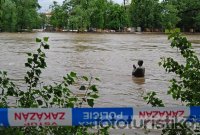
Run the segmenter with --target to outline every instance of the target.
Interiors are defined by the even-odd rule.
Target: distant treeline
[[[50,26],[58,30],[64,30],[92,31],[95,29],[105,30],[106,29],[110,30],[123,31],[127,28],[132,27],[141,27],[142,31],[162,31],[165,29],[175,28],[177,27],[184,31],[189,31],[200,32],[200,0],[163,0],[162,2],[159,0],[133,0],[128,3],[127,0],[124,0],[124,4],[120,5],[109,0],[65,0],[61,6],[56,1],[50,7],[52,12],[48,14],[37,12],[40,7],[37,0],[0,0],[0,27],[1,31],[21,31],[25,29],[30,30],[34,28],[45,28],[46,26]]]
[[[32,30],[30,29],[37,28],[41,23],[41,19],[39,14],[37,11],[40,7],[37,0],[0,0],[0,31],[7,31],[11,32],[16,31],[21,31],[25,29]]]

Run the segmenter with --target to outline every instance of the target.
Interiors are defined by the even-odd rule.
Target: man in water
[[[138,63],[139,67],[137,69],[136,67],[133,63],[133,68],[132,75],[135,77],[144,77],[145,75],[145,69],[146,68],[142,67],[143,63],[143,60],[139,60]]]

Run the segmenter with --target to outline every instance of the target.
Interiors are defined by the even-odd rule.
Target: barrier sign
[[[134,110],[134,114],[138,116],[139,116],[139,118],[147,119],[148,118],[155,118],[153,119],[160,118],[158,119],[163,118],[169,117],[170,118],[178,117],[189,116],[190,112],[190,110],[186,107],[175,107],[177,108],[169,107],[162,107],[164,108],[159,107],[157,107],[152,108],[137,108]]]
[[[131,122],[133,114],[133,109],[131,108],[77,108],[72,110],[73,121],[73,125],[93,125],[93,126],[100,125],[107,125],[114,124],[118,121],[126,121],[129,123]]]
[[[153,123],[158,122],[160,125],[172,122],[177,123],[184,121],[189,122],[193,122],[200,123],[200,107],[149,107],[141,108],[0,108],[0,126],[8,127],[9,126],[81,126],[79,125],[86,126],[90,125],[93,126],[102,125],[123,126],[128,126],[133,125],[139,121],[141,124],[141,120],[144,124],[149,123]]]
[[[71,126],[72,124],[72,118],[71,109],[62,109],[58,108],[40,109],[32,109],[30,108],[24,109],[18,108],[20,109],[0,109],[0,122],[1,126],[6,126],[4,127],[11,126]]]
[[[9,126],[8,119],[8,109],[0,109],[0,126]]]

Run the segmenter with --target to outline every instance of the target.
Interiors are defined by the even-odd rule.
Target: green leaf
[[[87,102],[90,107],[93,107],[94,105],[94,99],[87,99]]]
[[[50,48],[48,44],[46,44],[45,46],[44,44],[44,49],[49,49]]]
[[[32,78],[34,75],[34,73],[29,71],[27,71],[27,73],[28,77]]]
[[[40,38],[36,38],[36,41],[37,43],[42,41],[41,40]]]
[[[83,84],[83,86],[81,86],[79,90],[86,90],[86,88]]]
[[[144,97],[142,98],[146,101],[148,98],[149,97]]]
[[[47,96],[50,100],[51,96],[50,93],[49,95],[48,93]]]
[[[100,97],[96,94],[92,94],[94,95],[91,95],[89,96],[96,99]]]
[[[26,83],[29,83],[29,78],[25,76],[24,78]]]
[[[32,68],[32,67],[29,63],[25,63],[25,67],[27,67]]]
[[[74,108],[74,103],[73,103],[69,102],[71,103],[66,103],[66,105],[64,105],[68,108]]]
[[[38,54],[33,54],[34,59],[37,59],[38,58]]]
[[[48,86],[43,86],[43,89],[48,90]]]
[[[84,76],[81,77],[86,81],[88,81],[88,77]]]
[[[40,56],[42,57],[46,57],[45,53],[41,53]]]
[[[54,96],[53,101],[54,103],[58,101],[59,100],[55,97]]]
[[[38,104],[41,105],[44,103],[40,100],[37,100]]]
[[[31,53],[25,53],[29,56],[31,56],[33,54]]]
[[[98,78],[95,78],[95,80],[100,81],[102,81]]]
[[[41,73],[41,70],[39,69],[35,69],[35,72],[38,77]]]
[[[78,75],[74,72],[72,72],[71,71],[70,76],[76,78],[74,77],[78,77],[75,75]]]
[[[62,95],[62,94],[61,90],[57,90],[53,92],[55,93],[54,94],[59,97],[63,96]]]
[[[23,135],[25,134],[21,131],[19,131],[18,133],[19,135]]]
[[[31,108],[38,108],[38,105],[35,103],[34,102],[31,106]],[[24,135],[23,132],[22,135]]]
[[[5,71],[3,71],[3,75],[7,75],[7,72]]]
[[[46,42],[48,42],[49,37],[45,37],[42,39]]]
[[[95,91],[93,92],[98,92],[98,88],[97,90],[96,85],[92,85],[90,88],[90,90]]]
[[[32,58],[28,58],[27,60],[29,64],[32,64],[33,59]]]
[[[8,88],[7,94],[10,96],[14,96],[13,95],[15,92],[13,87],[9,87],[11,88]]]
[[[41,49],[39,49],[41,48],[37,49],[38,53],[41,53]]]

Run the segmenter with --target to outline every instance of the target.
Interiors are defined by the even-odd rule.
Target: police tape
[[[8,127],[11,126],[81,126],[86,126],[90,125],[95,126],[101,124],[108,123],[113,125],[114,124],[124,123],[128,125],[135,120],[157,120],[166,122],[166,117],[167,120],[176,119],[184,119],[191,122],[200,122],[199,118],[200,114],[200,107],[144,107],[142,108],[0,108],[0,126]]]

